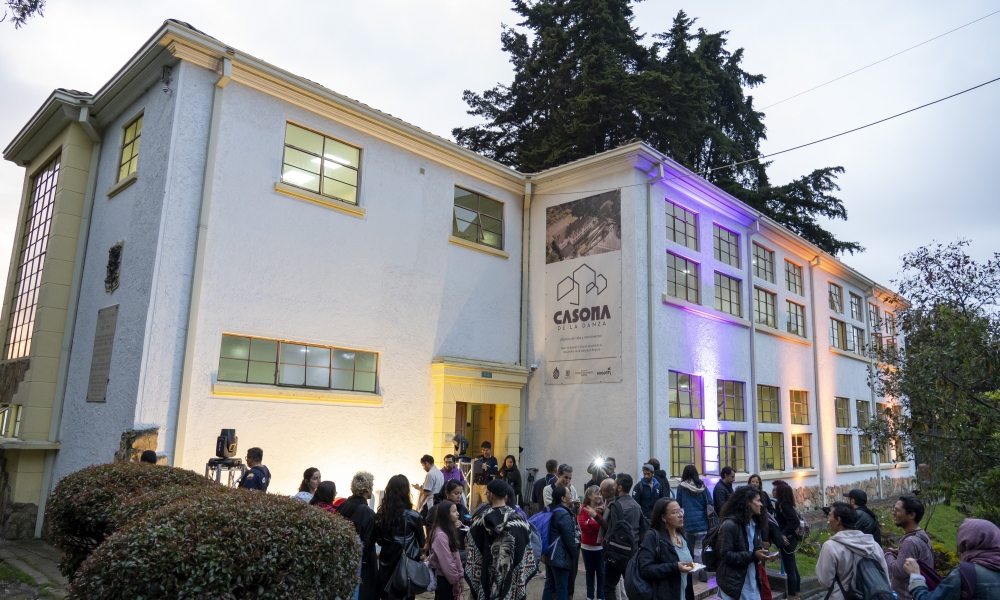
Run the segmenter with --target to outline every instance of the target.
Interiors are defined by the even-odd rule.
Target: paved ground
[[[0,559],[34,578],[36,584],[35,588],[19,583],[9,583],[0,590],[0,600],[28,599],[39,598],[39,591],[45,591],[49,595],[59,598],[65,597],[68,591],[68,581],[59,573],[58,565],[61,555],[59,551],[44,541],[36,539],[7,541],[0,540]]]

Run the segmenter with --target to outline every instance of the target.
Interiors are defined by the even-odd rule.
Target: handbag
[[[400,557],[394,570],[386,585],[385,590],[390,597],[401,598],[408,598],[427,592],[433,578],[429,566],[424,562],[410,558],[404,553]]]

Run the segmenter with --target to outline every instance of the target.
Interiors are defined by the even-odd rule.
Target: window
[[[853,465],[853,435],[837,434],[837,452],[838,466],[846,466]]]
[[[359,169],[360,149],[286,122],[285,141],[282,172],[283,182],[352,204],[358,204],[357,192]]]
[[[667,200],[666,205],[666,217],[667,239],[671,240],[696,251],[698,250],[697,221],[697,216],[693,213]]]
[[[842,314],[844,313],[843,302],[843,291],[842,287],[834,283],[830,282],[829,285],[829,298],[830,308],[836,312]]]
[[[848,350],[847,331],[847,327],[845,323],[836,319],[831,318],[830,333],[830,346],[844,350]]]
[[[723,467],[729,466],[737,472],[747,473],[746,456],[746,432],[735,432],[719,431],[717,432],[705,432],[704,465],[704,473],[717,475]]]
[[[785,262],[786,286],[789,291],[799,295],[803,295],[803,271],[802,267],[786,260]]]
[[[123,141],[123,145],[119,165],[118,181],[121,181],[133,173],[137,171],[137,162],[140,145],[140,139],[143,121],[143,117],[141,116],[125,127]]]
[[[792,434],[792,469],[812,468],[811,451],[811,434]]]
[[[720,380],[717,383],[718,418],[722,421],[745,421],[744,382]]]
[[[218,380],[247,383],[259,383],[288,386],[368,392],[376,392],[377,354],[324,346],[309,345],[232,335],[223,335],[218,375]]]
[[[859,438],[859,447],[860,449],[859,464],[874,464],[874,460],[873,456],[871,438],[868,436],[861,435]]]
[[[856,405],[857,423],[858,427],[867,426],[871,419],[871,414],[870,401],[857,400]]]
[[[699,303],[699,287],[698,264],[671,253],[667,253],[668,283],[668,295],[676,297],[695,303]]]
[[[503,249],[503,204],[497,201],[455,186],[454,197],[453,236],[500,249]],[[592,230],[595,219],[585,217],[574,221],[566,229],[566,237],[574,241]]]
[[[884,314],[885,332],[887,336],[894,337],[896,334],[896,323],[894,314],[888,311],[885,311]]]
[[[688,430],[671,430],[670,434],[671,452],[671,477],[680,477],[685,466],[690,465],[701,466],[701,450],[699,436],[699,432]]]
[[[715,309],[738,317],[742,317],[741,302],[741,284],[740,280],[715,272]]]
[[[776,327],[776,295],[760,288],[754,288],[755,310],[755,322],[766,325],[770,327]]]
[[[787,301],[788,316],[787,325],[787,331],[802,337],[806,337],[805,320],[805,307],[791,301]]]
[[[702,385],[701,376],[669,371],[669,409],[670,417],[703,419]]]
[[[753,250],[754,254],[753,258],[754,272],[754,276],[773,283],[775,282],[774,271],[774,252],[753,243]]]
[[[758,423],[781,423],[780,415],[779,388],[771,386],[759,385],[757,387],[758,413]]]
[[[759,443],[760,471],[770,471],[774,470],[781,471],[785,470],[785,461],[783,441],[783,432],[760,432],[758,435]]]
[[[11,308],[4,355],[9,360],[29,355],[39,292],[54,208],[54,203],[61,159],[57,157],[42,169],[34,179],[21,241],[16,276],[15,291],[11,300]]]
[[[809,425],[809,411],[808,392],[799,390],[790,390],[790,404],[791,424]]]
[[[881,320],[879,315],[880,313],[879,307],[873,304],[869,304],[868,311],[869,320],[869,324],[873,332],[873,333],[877,331],[881,328]]]
[[[859,355],[865,356],[865,331],[861,328],[854,326],[849,327],[847,349]]]
[[[714,235],[714,255],[715,259],[732,266],[739,268],[740,264],[739,239],[739,235],[715,224],[713,225]]]
[[[849,293],[851,313],[852,318],[859,321],[864,321],[862,298],[854,293]]]
[[[850,428],[850,401],[848,398],[836,397],[835,400],[836,422],[836,427],[841,428]]]
[[[2,420],[0,420],[0,436],[4,437],[15,438],[19,437],[21,421],[23,414],[23,406],[15,404],[7,406],[0,410],[0,414],[2,414]]]

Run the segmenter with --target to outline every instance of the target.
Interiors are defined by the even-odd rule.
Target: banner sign
[[[611,382],[622,382],[621,287],[621,191],[617,190],[546,208],[546,302],[545,383],[551,385]]]

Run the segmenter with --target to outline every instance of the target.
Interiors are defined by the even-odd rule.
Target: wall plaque
[[[118,311],[118,304],[98,310],[98,315],[87,394],[86,402],[105,402],[109,378]]]

